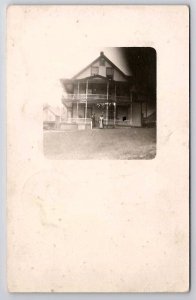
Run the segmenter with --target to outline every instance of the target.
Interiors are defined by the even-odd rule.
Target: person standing
[[[104,119],[102,114],[99,119],[99,128],[102,129],[104,128]]]

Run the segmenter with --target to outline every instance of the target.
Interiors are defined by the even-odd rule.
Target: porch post
[[[87,101],[88,91],[88,80],[87,78],[86,85],[86,99]]]
[[[115,128],[116,116],[116,81],[115,84],[115,89],[114,93],[115,91],[114,98],[115,102],[114,103],[114,126]]]
[[[79,111],[78,104],[78,99],[77,102],[77,120],[79,116],[78,115],[78,109]]]
[[[107,83],[107,100],[108,102],[109,94],[109,80]]]
[[[78,101],[79,103],[79,98],[80,84],[78,80],[78,95],[77,99],[78,97],[77,102],[77,120],[79,116],[78,115],[79,105]]]
[[[106,111],[106,125],[108,125],[108,106],[109,92],[109,80],[107,83],[107,98]]]
[[[130,103],[131,101],[130,106],[130,111],[131,109],[130,114],[130,119],[131,117],[130,121],[130,125],[134,124],[133,123],[133,106],[132,108],[133,104],[133,95],[131,89],[130,90]]]
[[[85,123],[86,125],[87,111],[87,104],[88,90],[88,81],[87,79],[86,86],[86,96],[85,109]]]
[[[87,78],[86,85],[86,99],[87,101],[88,91],[88,80]]]
[[[116,116],[116,102],[114,102],[114,126],[115,128]]]
[[[106,108],[106,125],[108,125],[108,103],[107,101]]]
[[[85,123],[86,125],[87,112],[87,106],[88,108],[87,104],[87,100],[86,99],[85,108]]]

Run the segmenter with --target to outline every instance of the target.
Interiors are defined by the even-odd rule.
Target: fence
[[[53,121],[44,121],[43,125],[43,129],[46,130],[56,130],[75,129],[92,129],[92,119],[90,118],[68,118],[68,120],[66,121],[57,122]],[[104,119],[104,127],[108,128],[109,127],[116,127],[121,126],[125,127],[127,126],[131,126],[131,120],[123,120],[125,121],[120,120],[108,119]],[[97,125],[95,126],[98,126],[98,122]]]
[[[91,118],[68,118],[67,123],[78,124],[91,124],[92,120]]]

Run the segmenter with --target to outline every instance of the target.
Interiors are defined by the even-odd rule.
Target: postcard
[[[28,5],[10,5],[7,10],[7,271],[8,291],[16,292],[187,292],[189,288],[189,8],[184,5]]]

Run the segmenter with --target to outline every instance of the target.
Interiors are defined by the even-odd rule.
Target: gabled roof
[[[53,109],[50,105],[46,104],[43,106],[43,110],[47,110],[51,112],[54,116],[60,116],[60,112],[58,111],[57,110],[57,109],[53,107]]]
[[[99,57],[98,57],[83,69],[82,70],[72,77],[72,79],[76,79],[77,75],[78,76],[86,70],[92,65],[98,61],[99,61],[100,58],[104,58],[108,63],[112,65],[113,69],[114,68],[124,76],[124,78],[128,79],[131,77],[125,74],[111,61],[104,55],[104,52],[100,52],[100,53]]]

